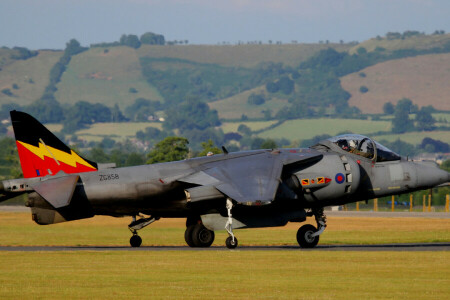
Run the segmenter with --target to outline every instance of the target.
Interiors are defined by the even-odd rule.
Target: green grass
[[[52,299],[111,298],[120,299],[141,298],[214,299],[218,298],[257,299],[445,299],[450,292],[450,252],[402,252],[304,251],[300,249],[292,251],[254,251],[227,250],[223,247],[215,251],[134,251],[30,252],[0,252],[0,299],[24,299],[37,298]],[[34,245],[127,245],[130,234],[127,228],[130,218],[97,217],[89,219],[46,226],[38,226],[31,221],[29,213],[0,212],[0,246]],[[321,237],[321,244],[366,244],[424,242],[450,242],[450,219],[329,217],[327,230]],[[295,234],[300,224],[289,223],[286,227],[275,228],[238,230],[234,231],[241,245],[295,245]],[[185,220],[181,219],[162,219],[140,232],[145,245],[184,245]],[[226,233],[222,231],[216,233],[215,245],[223,246]]]
[[[127,225],[131,222],[131,218],[115,218],[98,216],[94,218],[45,226],[40,226],[31,221],[30,213],[9,213],[1,212],[0,217],[0,246],[39,245],[94,245],[127,246],[130,235]],[[328,228],[321,237],[320,244],[366,244],[407,243],[450,242],[450,219],[402,218],[369,218],[347,217],[328,217]],[[296,245],[296,233],[301,224],[290,223],[284,227],[236,230],[236,235],[241,245]],[[180,246],[185,245],[184,237],[185,219],[162,219],[140,232],[144,246],[154,245],[153,246],[163,245]],[[217,231],[214,245],[223,246],[227,235],[226,231]]]
[[[371,137],[378,141],[382,140],[386,140],[392,142],[398,139],[411,144],[416,144],[414,145],[420,144],[425,137],[429,137],[450,144],[450,131],[434,131],[430,132],[412,132],[401,134],[395,134],[376,136]]]
[[[247,103],[248,98],[252,93],[261,94],[261,93],[266,94],[265,86],[262,86],[255,88],[221,100],[209,103],[210,108],[217,110],[220,119],[240,119],[243,114],[250,118],[263,118],[265,114],[261,111],[270,109],[273,116],[281,109],[286,106],[290,105],[286,99],[275,99],[267,100],[264,104],[260,105],[254,105]]]
[[[260,133],[259,136],[263,138],[285,138],[291,140],[298,140],[309,139],[317,135],[328,134],[332,136],[345,132],[351,132],[365,135],[369,135],[372,133],[382,131],[389,131],[391,128],[391,122],[385,121],[375,121],[346,119],[327,119],[324,118],[320,119],[303,119],[287,121],[279,126],[270,130]]]
[[[248,122],[242,121],[244,122],[223,122],[221,126],[222,130],[226,133],[231,132],[237,132],[238,127],[242,124],[247,126],[248,127],[253,131],[261,130],[270,126],[274,124],[278,121],[246,121]]]
[[[9,88],[15,96],[11,97],[0,92],[0,104],[11,103],[16,103],[20,105],[26,105],[30,104],[41,97],[45,88],[49,82],[49,74],[50,70],[59,59],[62,53],[63,52],[45,51],[40,51],[39,55],[26,60],[15,60],[3,67],[0,73],[0,89]],[[12,85],[16,83],[20,89],[13,89]]]
[[[438,122],[441,120],[446,120],[448,124],[449,122],[450,124],[450,113],[433,113],[432,115],[434,119],[435,119],[437,123]]]
[[[153,127],[162,130],[162,123],[148,122],[133,122],[131,123],[99,123],[93,124],[90,128],[77,131],[75,134],[80,138],[84,139],[88,141],[99,141],[106,137],[112,138],[117,141],[122,141],[126,139],[134,138],[137,131],[144,130],[148,127]]]
[[[395,50],[404,49],[429,49],[442,46],[450,41],[450,34],[443,35],[433,35],[419,36],[403,39],[405,40],[400,39],[390,40],[385,39],[379,40],[373,38],[358,44],[350,49],[349,52],[351,54],[355,54],[358,48],[363,47],[368,51],[373,51],[377,47],[381,47],[391,51]]]
[[[329,299],[446,299],[450,293],[450,252],[310,252],[298,251],[209,251],[113,252],[41,252],[35,253],[13,252],[0,252],[0,299],[129,299],[133,298],[144,299]]]
[[[104,53],[102,48],[94,48],[73,57],[58,86],[56,97],[59,102],[63,104],[72,104],[78,101],[82,100],[94,103],[101,103],[111,107],[117,103],[122,110],[126,107],[133,103],[136,98],[143,98],[162,101],[162,97],[154,87],[150,86],[142,75],[139,60],[134,49],[127,47],[114,47],[109,49],[109,53]],[[135,88],[138,93],[130,93],[129,88]]]

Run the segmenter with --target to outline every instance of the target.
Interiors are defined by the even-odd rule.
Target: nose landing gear
[[[314,215],[317,224],[317,228],[312,225],[308,224],[304,225],[300,227],[297,233],[297,239],[298,243],[301,248],[312,248],[316,246],[319,241],[319,237],[324,231],[326,227],[326,216],[323,208],[313,209],[308,215],[310,216]]]
[[[233,204],[231,200],[232,199],[227,198],[226,206],[228,214],[228,219],[226,223],[225,228],[229,234],[229,237],[227,238],[225,243],[227,248],[229,249],[233,249],[237,247],[238,243],[238,241],[235,237],[233,233],[232,226],[232,218],[231,209],[233,208]]]

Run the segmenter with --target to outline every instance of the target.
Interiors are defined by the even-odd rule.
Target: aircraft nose
[[[419,185],[425,187],[431,187],[439,185],[445,183],[450,182],[450,173],[446,171],[439,168],[436,163],[426,162],[417,163],[418,183]]]

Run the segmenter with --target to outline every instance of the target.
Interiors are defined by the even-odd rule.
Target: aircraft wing
[[[282,171],[284,166],[304,161],[322,155],[310,154],[306,153],[300,154],[285,153],[281,155],[279,151],[262,151],[255,154],[246,156],[232,157],[226,159],[204,164],[202,170],[180,179],[178,181],[186,182],[196,184],[203,186],[213,186],[218,190],[227,196],[240,203],[249,205],[260,204],[268,204],[274,200],[281,178]]]

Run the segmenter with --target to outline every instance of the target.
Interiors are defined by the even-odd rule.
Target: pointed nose
[[[437,164],[430,162],[417,162],[418,185],[424,187],[433,187],[445,183],[450,182],[450,173],[446,171],[439,168]]]

